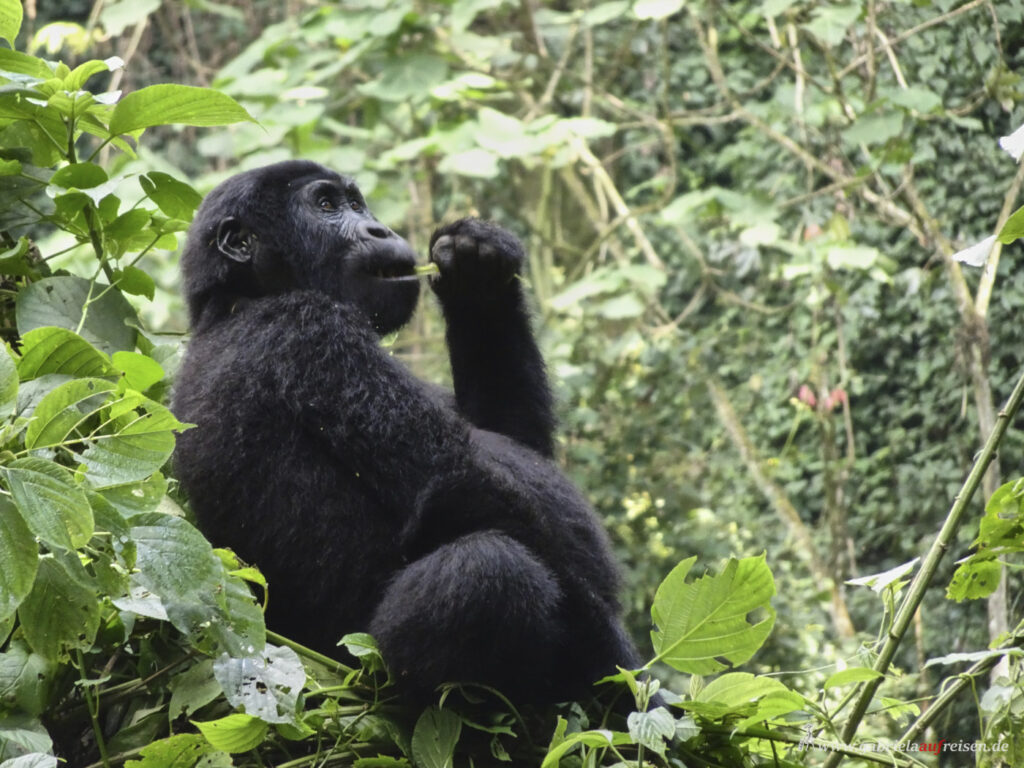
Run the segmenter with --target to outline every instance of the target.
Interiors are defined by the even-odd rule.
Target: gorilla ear
[[[233,260],[242,263],[251,261],[255,251],[258,236],[247,229],[235,217],[227,217],[220,222],[217,229],[216,242],[217,249],[224,255]]]

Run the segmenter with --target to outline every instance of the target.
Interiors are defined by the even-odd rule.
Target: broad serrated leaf
[[[31,589],[37,570],[39,553],[35,538],[19,511],[12,502],[5,497],[0,497],[0,621],[12,615]]]
[[[716,576],[705,575],[689,584],[684,581],[695,559],[689,558],[674,569],[658,588],[652,610],[652,617],[658,629],[651,634],[658,659],[681,671],[702,675],[721,671],[727,667],[719,658],[735,665],[747,661],[765,641],[774,623],[775,615],[769,601],[775,590],[772,575],[763,555],[741,560],[731,559],[722,573]],[[762,609],[768,616],[755,623],[748,622],[748,614]]]
[[[265,740],[269,725],[257,718],[244,714],[232,714],[218,720],[206,722],[191,721],[200,731],[209,743],[215,748],[232,754],[245,752],[255,748]]]
[[[14,460],[3,469],[12,497],[29,529],[49,547],[68,549],[83,546],[91,537],[95,526],[91,509],[84,491],[72,480],[68,471],[51,461],[33,457]]]
[[[451,711],[434,706],[424,711],[416,722],[412,738],[412,756],[415,763],[420,768],[452,768],[454,751],[461,732],[462,720]]]
[[[65,374],[77,377],[103,377],[116,375],[117,371],[111,364],[109,358],[76,333],[64,328],[50,326],[33,329],[22,335],[22,356],[17,367],[20,380],[34,379],[46,374],[54,373]]]
[[[62,564],[52,556],[41,557],[33,588],[18,610],[18,616],[24,636],[34,651],[46,659],[56,660],[65,649],[86,649],[92,646],[99,625],[100,605],[95,591],[71,576]]]
[[[291,648],[270,646],[262,653],[243,658],[232,658],[224,654],[214,662],[213,671],[229,703],[235,708],[255,716],[268,723],[296,723],[296,711],[298,698],[307,677],[301,661]]]
[[[579,746],[595,747],[599,748],[633,743],[630,734],[610,730],[600,729],[574,733],[569,735],[555,747],[549,750],[542,763],[541,768],[554,768],[559,765],[561,758],[566,754]]]
[[[206,88],[173,84],[159,84],[146,87],[126,95],[115,107],[109,125],[111,135],[123,134],[158,125],[180,124],[198,126],[224,125],[247,121],[255,122],[251,115],[233,99],[220,91]]]

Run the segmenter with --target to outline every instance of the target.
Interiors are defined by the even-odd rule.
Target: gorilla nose
[[[363,222],[359,225],[360,233],[365,239],[379,239],[384,240],[397,237],[389,228],[376,221]]]

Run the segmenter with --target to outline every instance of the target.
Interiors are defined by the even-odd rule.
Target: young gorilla
[[[180,419],[199,425],[179,437],[176,468],[201,526],[215,544],[230,546],[264,571],[273,587],[267,622],[298,641],[334,656],[343,633],[365,630],[376,636],[390,669],[407,688],[422,695],[446,680],[489,683],[519,701],[556,701],[586,695],[592,681],[637,662],[618,619],[616,568],[598,520],[579,493],[552,463],[552,405],[543,363],[532,334],[519,276],[524,256],[518,240],[495,225],[467,218],[433,234],[430,257],[441,271],[431,284],[445,314],[455,398],[416,379],[380,345],[380,337],[409,321],[420,291],[410,246],[371,215],[353,181],[310,162],[286,162],[237,175],[211,192],[198,212],[181,262],[193,336],[177,382],[174,407]]]

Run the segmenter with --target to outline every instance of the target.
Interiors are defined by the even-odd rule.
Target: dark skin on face
[[[310,162],[286,162],[237,175],[208,194],[193,224],[181,263],[193,334],[176,382],[173,408],[180,419],[198,425],[179,436],[175,470],[203,532],[218,546],[228,546],[261,569],[271,583],[268,626],[325,654],[339,656],[337,641],[346,632],[369,631],[376,637],[393,676],[407,691],[427,697],[443,681],[477,682],[496,687],[517,701],[559,701],[587,694],[593,681],[637,660],[618,618],[618,575],[601,524],[585,500],[552,461],[554,420],[545,366],[533,335],[520,275],[525,257],[520,241],[494,224],[469,218],[439,228],[431,239],[430,257],[438,272],[429,281],[444,313],[454,392],[445,392],[416,378],[380,344],[380,335],[400,327],[413,314],[419,291],[410,246],[373,217],[353,181]]]

